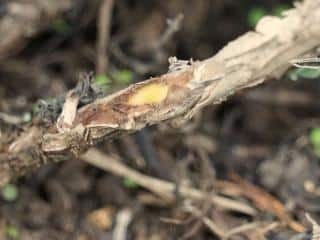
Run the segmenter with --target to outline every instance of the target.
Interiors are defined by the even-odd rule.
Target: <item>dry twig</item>
[[[319,69],[320,67],[320,58],[316,57],[312,57],[310,58],[295,59],[290,62],[295,66],[299,68],[314,69]]]
[[[180,13],[173,19],[168,19],[167,21],[168,27],[164,33],[159,40],[159,41],[156,42],[154,47],[156,51],[157,50],[161,49],[170,39],[176,32],[180,30],[183,18],[184,18],[184,15]]]
[[[116,224],[115,228],[113,232],[113,238],[111,239],[118,240],[126,240],[127,238],[127,233],[128,227],[133,217],[133,213],[131,209],[123,209],[119,211],[116,218]]]
[[[108,66],[108,57],[106,56],[107,52],[108,45],[110,37],[110,29],[113,6],[114,6],[114,0],[103,0],[100,7],[98,22],[97,27],[98,27],[97,56],[97,60],[96,73],[99,74],[106,74],[106,73]]]
[[[189,204],[185,206],[185,209],[186,211],[191,213],[201,220],[206,227],[212,231],[212,233],[218,236],[219,236],[220,239],[224,239],[227,236],[226,233],[225,229],[220,226],[219,226],[216,224],[210,219],[202,214],[202,212],[198,209],[190,204]]]
[[[278,217],[282,222],[287,224],[289,227],[298,232],[304,232],[305,230],[304,226],[299,223],[292,218],[287,212],[283,204],[277,199],[270,194],[248,182],[243,179],[240,176],[234,175],[232,177],[238,184],[238,186],[242,191],[245,196],[253,201],[256,207],[264,211],[270,212]]]
[[[312,224],[312,240],[320,240],[320,227],[318,223],[308,214],[306,214],[306,217],[308,221]]]
[[[90,149],[87,153],[82,156],[81,159],[97,167],[110,172],[118,176],[125,177],[129,178],[141,186],[158,195],[164,198],[168,199],[173,200],[177,189],[175,184],[170,182],[144,175],[126,166],[120,161],[116,160],[116,157],[111,157],[95,149]],[[209,196],[205,193],[193,188],[182,186],[178,189],[179,193],[182,197],[198,200],[203,200],[207,199],[211,201],[214,205],[221,208],[235,211],[251,215],[255,215],[255,210],[249,206],[243,203],[227,198],[212,194]]]

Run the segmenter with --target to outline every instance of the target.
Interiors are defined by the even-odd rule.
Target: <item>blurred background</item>
[[[163,124],[145,129],[135,134],[121,137],[111,142],[102,142],[98,147],[107,154],[117,154],[125,164],[147,175],[207,191],[235,197],[257,209],[259,214],[251,216],[224,211],[204,201],[192,202],[200,214],[183,210],[184,199],[178,196],[175,203],[167,203],[143,188],[129,178],[121,178],[105,172],[77,159],[54,164],[48,164],[3,188],[0,193],[0,239],[72,239],[83,240],[96,239],[132,240],[221,239],[204,221],[204,216],[226,232],[243,225],[250,226],[233,234],[229,239],[309,239],[309,232],[300,234],[284,224],[280,212],[258,205],[264,201],[274,201],[289,212],[292,219],[305,226],[309,226],[304,213],[309,212],[315,220],[320,220],[319,181],[320,135],[319,120],[320,70],[291,69],[279,80],[272,80],[263,85],[237,94],[222,104],[207,107],[181,129],[173,129]],[[91,74],[93,83],[106,95],[128,85],[165,72],[168,68],[168,57],[176,56],[180,59],[202,60],[213,55],[229,42],[247,31],[253,30],[259,19],[265,15],[281,16],[282,12],[294,6],[291,0],[173,0],[169,1],[153,0],[1,0],[0,5],[0,125],[3,139],[11,128],[30,122],[38,112],[37,103],[41,100],[52,105],[79,81],[79,75],[84,73]],[[124,238],[114,239],[120,215],[129,211],[130,217]]]

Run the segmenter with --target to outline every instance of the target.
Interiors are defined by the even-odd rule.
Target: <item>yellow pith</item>
[[[154,83],[146,86],[142,87],[135,92],[129,99],[128,103],[131,105],[135,105],[154,104],[160,103],[166,98],[169,89],[168,86],[160,83]]]

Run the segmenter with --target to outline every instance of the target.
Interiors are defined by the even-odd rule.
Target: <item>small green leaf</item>
[[[316,146],[320,147],[320,128],[313,128],[310,133],[309,138],[310,142],[315,146]]]
[[[301,68],[297,68],[289,73],[289,78],[294,81],[300,79],[300,78],[315,79],[320,77],[320,68],[318,69],[313,69]]]
[[[3,199],[9,202],[15,201],[17,199],[18,195],[18,191],[17,187],[13,184],[8,184],[4,186],[2,190],[2,195]]]
[[[267,13],[266,9],[259,7],[255,7],[257,8],[253,8],[249,11],[247,19],[249,26],[254,27],[255,27],[258,22],[263,16],[267,15]]]
[[[130,84],[133,80],[134,76],[132,71],[124,69],[125,70],[121,70],[113,73],[113,77],[117,83],[124,85],[126,85]]]
[[[7,226],[5,230],[6,234],[7,237],[11,239],[14,239],[15,240],[20,238],[20,233],[18,229],[19,228],[17,228],[13,226]]]
[[[139,187],[139,186],[136,182],[131,179],[127,177],[126,176],[123,180],[123,185],[127,188],[129,188],[134,189]]]
[[[65,33],[69,32],[71,28],[69,24],[68,25],[67,21],[61,18],[59,19],[54,20],[52,24],[52,28],[58,33],[64,34]]]
[[[111,83],[110,79],[107,75],[103,74],[99,75],[97,75],[94,80],[94,83],[99,86],[102,87],[106,87]]]
[[[309,139],[312,145],[313,145],[314,152],[319,158],[320,156],[320,128],[314,128],[310,131],[309,138]]]

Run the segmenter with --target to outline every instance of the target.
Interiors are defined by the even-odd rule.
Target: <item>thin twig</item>
[[[220,239],[224,239],[226,237],[226,233],[224,229],[216,224],[210,219],[202,214],[202,212],[198,209],[190,204],[189,204],[185,206],[184,207],[186,211],[191,213],[201,220],[205,226],[207,226],[213,234],[217,235]]]
[[[312,240],[320,240],[320,227],[318,223],[308,214],[306,214],[306,217],[308,221],[312,224]]]
[[[318,57],[313,57],[309,58],[304,58],[291,60],[290,63],[296,67],[300,68],[311,69],[320,69],[320,58]]]
[[[130,168],[125,165],[120,161],[116,160],[116,157],[111,157],[107,155],[96,149],[90,149],[86,154],[81,157],[81,159],[97,167],[110,172],[118,176],[125,177],[129,178],[141,186],[158,195],[162,197],[167,198],[173,200],[175,196],[175,192],[177,189],[175,184],[170,182],[151,177],[140,173]],[[236,211],[242,213],[250,215],[255,215],[256,213],[255,209],[243,203],[224,197],[211,194],[209,197],[207,194],[198,190],[198,189],[182,186],[178,189],[180,195],[186,198],[197,200],[201,200],[210,199],[212,203],[219,207],[223,209]]]
[[[158,50],[163,47],[163,45],[167,43],[172,37],[175,33],[179,31],[181,27],[182,21],[184,17],[185,16],[181,13],[176,16],[176,17],[172,19],[168,19],[167,22],[168,26],[166,30],[159,40],[159,41],[156,42],[155,47],[154,45],[155,50]]]
[[[126,208],[119,211],[116,217],[116,224],[115,228],[113,232],[113,240],[126,240],[127,238],[127,233],[128,227],[132,219],[133,215],[133,213],[131,209]]]
[[[96,73],[99,74],[106,74],[108,66],[108,63],[107,50],[110,37],[110,28],[111,24],[112,12],[114,4],[114,0],[103,0],[100,8],[97,26],[98,29],[97,34],[97,60]]]
[[[268,225],[268,226],[261,230],[258,228],[265,223],[259,222],[249,222],[251,223],[246,223],[242,225],[236,227],[227,232],[224,237],[223,240],[225,240],[229,239],[233,236],[247,231],[254,230],[259,230],[259,233],[260,231],[262,235],[264,235],[269,231],[279,226],[279,224],[278,222],[274,222]]]
[[[298,232],[305,232],[305,227],[301,224],[293,219],[287,211],[284,205],[276,198],[267,192],[262,189],[243,179],[239,176],[235,174],[230,175],[238,184],[238,186],[243,192],[246,197],[253,201],[253,202],[257,208],[271,213],[277,216],[280,220],[288,225],[292,229]]]
[[[2,112],[0,112],[0,120],[4,121],[5,123],[15,125],[23,123],[24,121],[23,117],[12,115],[7,114]]]
[[[258,222],[255,222],[251,223],[247,223],[236,227],[232,229],[228,232],[225,235],[223,239],[224,240],[226,240],[235,235],[241,233],[254,229],[259,228],[257,227],[261,224]]]

